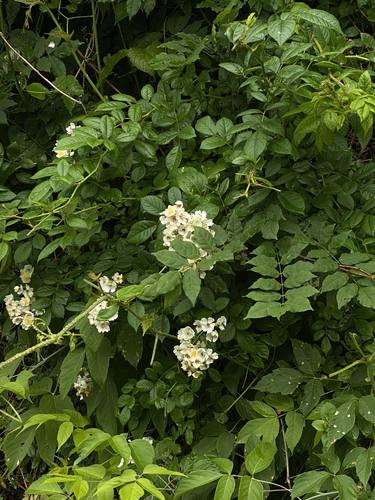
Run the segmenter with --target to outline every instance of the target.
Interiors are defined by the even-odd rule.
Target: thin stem
[[[289,460],[287,446],[285,434],[284,421],[283,423],[282,417],[280,420],[282,433],[284,450],[286,466],[286,481],[290,489],[291,489],[290,473]]]
[[[0,370],[5,367],[14,362],[21,359],[30,354],[42,348],[52,344],[56,344],[60,343],[62,339],[77,323],[106,298],[105,296],[101,296],[88,307],[65,325],[59,333],[53,334],[47,339],[23,351],[0,363]]]
[[[338,494],[338,491],[329,491],[331,492],[320,493],[317,495],[312,496],[314,497],[310,497],[306,500],[312,500],[317,498],[321,498],[321,497],[334,494]]]
[[[66,97],[67,98],[80,105],[83,107],[83,104],[78,100],[69,95],[60,89],[52,82],[41,73],[25,58],[9,43],[2,32],[0,32],[0,37],[9,49],[11,50],[26,64],[41,78],[59,93]]]
[[[72,54],[76,62],[83,74],[86,79],[92,88],[93,90],[97,95],[103,102],[106,100],[105,98],[99,90],[88,74],[84,66],[77,55],[76,51],[72,46]],[[57,19],[46,3],[45,7],[56,26],[62,33],[66,33],[65,31],[59,23]]]
[[[92,18],[93,33],[95,46],[97,63],[98,69],[100,73],[101,70],[100,52],[99,47],[99,40],[96,21],[96,7],[94,1],[95,0],[91,0]]]
[[[328,378],[332,378],[340,374],[345,372],[345,371],[349,370],[355,366],[365,363],[365,360],[363,359],[359,359],[361,360],[357,360],[343,368],[332,373],[328,375]]]

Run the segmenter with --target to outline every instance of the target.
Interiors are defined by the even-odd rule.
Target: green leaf
[[[366,487],[367,484],[371,475],[375,458],[375,450],[373,447],[368,449],[358,448],[353,450],[358,450],[358,454],[355,460],[356,473],[362,484]]]
[[[210,116],[206,116],[197,120],[195,127],[197,131],[205,135],[212,136],[216,135],[217,133],[217,129],[215,123],[211,117]]]
[[[282,45],[291,37],[295,30],[296,25],[293,19],[290,16],[282,18],[278,18],[269,20],[267,25],[268,33],[280,46]]]
[[[78,347],[68,353],[64,359],[61,365],[59,377],[59,383],[60,393],[63,398],[65,398],[76,380],[80,370],[82,368],[85,355],[85,349],[82,347]]]
[[[103,479],[106,473],[106,470],[104,466],[99,464],[95,464],[83,467],[75,466],[73,468],[75,474],[91,479],[98,480]]]
[[[205,139],[201,142],[201,144],[200,148],[204,150],[210,150],[222,147],[226,144],[226,139],[218,136],[213,136]]]
[[[249,438],[254,436],[259,437],[265,442],[274,442],[278,435],[279,431],[279,421],[277,416],[272,417],[257,418],[250,421],[245,424],[240,430],[237,437],[237,443],[242,444],[246,444]]]
[[[358,408],[360,415],[366,420],[374,425],[375,425],[375,396],[371,395],[367,395],[369,396],[363,396],[359,399],[359,403]]]
[[[39,262],[51,254],[60,246],[61,240],[60,238],[59,238],[47,244],[39,254],[37,261]]]
[[[70,422],[64,422],[60,425],[57,436],[57,440],[58,446],[57,451],[62,447],[64,443],[68,440],[72,433],[74,428],[73,424]]]
[[[123,301],[127,301],[142,295],[146,288],[146,286],[144,285],[130,285],[120,288],[116,293],[116,295],[118,299]]]
[[[89,487],[88,482],[80,478],[77,478],[73,485],[73,492],[75,496],[76,499],[79,500],[85,497],[89,491]]]
[[[107,378],[108,369],[109,365],[109,361],[112,356],[112,347],[110,341],[104,336],[99,349],[93,350],[86,346],[86,355],[90,374],[94,380],[100,387],[104,387],[105,382]]]
[[[325,434],[322,438],[322,442],[326,444],[328,448],[329,447],[344,436],[352,429],[355,423],[356,414],[356,400],[352,399],[352,400],[346,402],[339,406],[332,417],[328,420],[328,427]]]
[[[51,482],[51,478],[45,475],[44,475],[32,483],[27,489],[25,493],[29,495],[59,495],[63,493],[61,488],[57,483],[57,479],[55,482]]]
[[[211,470],[196,470],[191,472],[187,478],[183,478],[178,484],[175,493],[175,497],[176,499],[189,492],[195,489],[204,485],[209,484],[217,480],[223,476],[223,474],[219,472]]]
[[[357,500],[359,497],[359,492],[356,484],[352,478],[348,476],[344,475],[338,475],[333,478],[333,483],[334,487],[339,491],[340,500]]]
[[[172,268],[179,269],[187,266],[188,264],[187,260],[183,257],[182,257],[174,251],[168,250],[161,250],[152,254],[157,258],[157,260],[164,265]]]
[[[305,419],[300,413],[293,411],[287,413],[286,418],[287,429],[285,433],[285,439],[288,447],[292,453],[300,440],[302,435],[303,429],[305,425]]]
[[[125,360],[129,362],[134,368],[136,368],[142,356],[143,350],[143,338],[141,334],[128,326],[127,322],[121,322],[120,325],[121,329],[117,339],[118,348]]]
[[[299,193],[291,191],[283,191],[277,194],[279,201],[284,208],[289,211],[293,213],[303,214],[305,211],[305,202],[303,197]]]
[[[340,271],[338,271],[334,273],[325,277],[322,283],[321,291],[322,293],[334,290],[336,290],[345,286],[348,280],[348,275]],[[375,292],[375,286],[374,288],[374,294]]]
[[[52,188],[49,180],[47,180],[43,182],[36,185],[32,190],[29,195],[29,199],[31,203],[36,203],[41,201],[45,202],[46,200],[52,192]]]
[[[8,243],[4,241],[1,241],[0,244],[0,261],[4,259],[6,256],[10,247]]]
[[[14,260],[16,264],[19,264],[27,261],[29,258],[32,251],[32,242],[30,241],[26,241],[28,242],[22,243],[16,248],[14,255]],[[1,249],[0,251],[0,261],[1,259]],[[0,246],[1,248],[1,243]]]
[[[155,291],[156,295],[162,295],[167,293],[173,290],[180,284],[181,280],[180,273],[177,271],[170,271],[166,273],[161,274],[157,282]]]
[[[274,443],[266,442],[261,442],[255,446],[245,458],[245,466],[249,473],[253,475],[266,469],[272,462],[277,451],[277,449]]]
[[[220,478],[217,484],[215,492],[214,500],[230,500],[234,491],[235,487],[235,481],[233,477],[234,476],[228,475]]]
[[[262,483],[251,477],[247,476],[242,476],[240,480],[239,490],[238,495],[238,500],[264,500],[264,492]]]
[[[191,242],[177,239],[172,241],[171,245],[174,250],[179,254],[187,259],[196,260],[200,259],[200,254],[199,250],[195,244]]]
[[[244,148],[244,154],[255,164],[265,149],[267,145],[268,139],[264,133],[259,130],[251,134],[249,138],[246,142]]]
[[[329,472],[323,471],[309,471],[301,474],[297,476],[294,482],[292,489],[292,498],[296,498],[309,493],[315,493],[321,490],[321,488],[324,483],[330,476]]]
[[[336,297],[336,298],[339,310],[340,309],[345,306],[357,295],[358,291],[358,287],[356,284],[352,283],[346,285],[338,290]]]
[[[23,429],[24,431],[29,428],[35,426],[39,427],[44,424],[51,421],[62,422],[71,420],[67,414],[59,413],[40,413],[32,416],[25,422]]]
[[[309,344],[303,342],[297,339],[292,339],[293,352],[297,362],[299,370],[306,374],[313,375],[317,372],[321,364],[322,360],[319,350],[315,347]]]
[[[360,287],[358,295],[358,300],[361,305],[368,308],[375,308],[375,286],[371,286],[361,287]]]
[[[166,157],[166,166],[168,170],[172,171],[178,168],[182,160],[182,151],[180,146],[178,145],[179,146],[174,146],[168,153]]]
[[[304,379],[304,375],[298,371],[294,369],[288,368],[279,368],[274,370],[273,370],[271,374],[266,375],[257,383],[255,387],[256,389],[264,392],[285,394],[284,395],[295,393],[294,392],[297,388]]]
[[[120,499],[123,500],[138,500],[144,495],[144,491],[142,487],[138,484],[135,482],[126,485],[119,490]]]
[[[269,316],[279,318],[288,311],[286,310],[281,303],[277,302],[258,302],[251,306],[245,318],[246,319],[252,319],[261,318]]]
[[[33,97],[39,100],[44,100],[49,92],[49,90],[43,85],[39,83],[32,83],[26,87],[26,91]]]
[[[287,288],[295,288],[300,286],[306,282],[310,281],[316,277],[311,271],[314,265],[308,262],[299,261],[295,263],[287,266],[283,269],[283,275],[287,278],[284,282],[284,286]]]
[[[149,479],[145,478],[141,478],[137,480],[137,483],[149,493],[151,493],[154,498],[157,498],[161,500],[165,500],[165,498],[164,494],[160,491],[158,489]]]
[[[243,76],[244,74],[244,69],[241,65],[236,63],[232,63],[228,62],[229,63],[220,63],[219,66],[229,72],[238,76]]]
[[[179,476],[186,477],[186,475],[180,472],[168,469],[165,468],[155,464],[148,464],[150,465],[146,465],[143,471],[143,475],[160,475],[175,476]]]
[[[106,115],[101,117],[100,122],[100,130],[104,139],[108,139],[111,137],[113,130],[113,124],[112,119],[108,116]]]
[[[215,247],[214,240],[214,239],[211,233],[205,229],[200,227],[195,227],[194,232],[194,242],[202,249],[208,252],[209,253],[213,251]]]
[[[5,456],[7,470],[11,473],[23,460],[29,451],[33,442],[36,428],[30,428],[26,431],[22,431],[18,433],[7,433],[4,438],[2,442],[2,450]]]
[[[144,242],[150,238],[155,231],[157,226],[154,221],[142,220],[144,221],[139,221],[132,225],[130,229],[128,234],[127,239],[131,244],[140,244]]]
[[[136,439],[128,443],[131,450],[131,455],[139,470],[143,471],[145,466],[152,463],[155,457],[155,453],[152,445],[148,442],[142,439]]]
[[[203,193],[206,189],[208,184],[208,180],[206,176],[197,170],[191,167],[183,167],[178,171],[178,175],[176,179],[177,186],[184,192],[190,194],[199,194]]]
[[[197,269],[189,269],[183,273],[182,285],[185,294],[188,298],[194,307],[200,291],[201,285],[201,280],[199,276],[199,273]]]
[[[323,28],[334,31],[341,34],[342,32],[340,25],[337,19],[333,15],[328,12],[321,10],[317,9],[303,8],[294,10],[298,18],[308,22],[318,27]]]

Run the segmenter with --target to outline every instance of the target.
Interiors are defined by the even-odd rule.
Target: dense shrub
[[[7,0],[1,4],[0,91],[0,292],[3,303],[0,370],[2,499],[129,499],[148,498],[194,500],[331,499],[374,499],[375,359],[375,217],[372,132],[375,101],[373,80],[375,7],[372,0],[297,2],[290,0],[163,0],[67,1]]]

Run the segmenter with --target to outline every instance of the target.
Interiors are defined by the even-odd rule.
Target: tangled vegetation
[[[284,500],[374,500],[375,414],[375,184],[373,154],[375,7],[373,0],[327,0],[299,2],[292,0],[4,0],[0,2],[0,290],[1,303],[0,420],[0,499],[37,499]]]

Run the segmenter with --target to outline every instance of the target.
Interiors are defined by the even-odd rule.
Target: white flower
[[[117,284],[122,284],[123,282],[123,275],[117,272],[112,276],[112,280]]]
[[[99,280],[100,286],[103,292],[106,293],[113,293],[116,291],[117,287],[117,283],[113,281],[113,280],[106,276],[102,276]]]
[[[76,395],[78,396],[81,401],[84,397],[88,397],[91,391],[92,387],[92,380],[87,370],[84,369],[80,371],[83,375],[79,374],[76,381],[73,385],[74,389],[76,389]]]
[[[141,438],[143,439],[143,440],[151,444],[151,446],[154,442],[154,439],[153,438],[148,436],[145,436]]]
[[[224,330],[227,324],[227,320],[225,316],[222,316],[218,318],[216,322],[216,326],[221,330]]]
[[[26,264],[20,271],[20,278],[23,284],[24,283],[25,284],[30,283],[32,275],[34,271],[34,269],[32,265]]]
[[[198,333],[202,331],[208,333],[214,332],[216,324],[214,318],[210,317],[208,318],[201,318],[201,320],[197,320],[193,323]]]
[[[66,150],[57,150],[55,149],[56,156],[57,158],[61,158],[72,157],[74,155],[74,151]]]
[[[108,307],[108,302],[104,300],[104,301],[100,302],[97,306],[90,311],[88,315],[88,319],[90,324],[95,326],[99,333],[105,333],[110,331],[110,322],[115,320],[118,316],[117,312],[111,317],[106,320],[99,320],[97,317],[101,311]]]
[[[54,49],[56,45],[55,44],[52,40],[48,45],[49,48]]]
[[[194,330],[190,327],[188,326],[178,330],[177,334],[177,338],[181,341],[190,341],[194,336],[195,334]]]
[[[74,135],[74,132],[76,128],[80,128],[80,126],[78,125],[76,125],[72,122],[70,122],[69,126],[66,127],[66,133],[69,135]]]
[[[27,284],[23,285],[14,286],[14,291],[19,298],[18,299],[12,294],[8,294],[4,299],[5,306],[9,317],[13,324],[20,325],[25,330],[27,330],[33,326],[36,316],[41,315],[42,312],[32,309],[33,297],[33,289]],[[29,280],[33,271],[32,266],[25,265],[21,272],[21,279]]]

